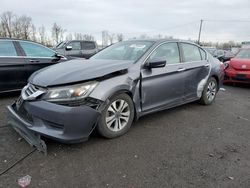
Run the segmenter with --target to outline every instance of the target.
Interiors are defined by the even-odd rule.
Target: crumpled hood
[[[242,59],[232,58],[230,61],[230,65],[235,69],[240,70],[250,70],[250,59]]]
[[[55,64],[57,65],[50,66],[33,73],[29,79],[29,82],[35,85],[44,87],[71,83],[83,81],[98,78],[118,71],[127,69],[133,62],[133,61],[108,60],[85,60],[75,59],[70,61]]]

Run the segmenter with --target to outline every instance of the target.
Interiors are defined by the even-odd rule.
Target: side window
[[[177,43],[167,43],[158,47],[151,55],[149,59],[150,60],[166,60],[167,62],[167,64],[171,64],[180,63],[180,59],[178,46]]]
[[[0,56],[9,56],[9,57],[13,56],[17,56],[17,53],[15,48],[13,42],[9,41],[0,41]]]
[[[82,49],[85,50],[92,50],[96,48],[96,46],[94,42],[82,42]]]
[[[200,49],[200,55],[201,53],[202,60],[206,60],[206,52],[200,48],[199,51]]]
[[[29,42],[20,42],[22,41],[19,42],[24,51],[25,52],[26,56],[31,57],[51,57],[55,55],[55,52],[49,49],[38,44],[33,43]]]
[[[81,43],[76,41],[72,42],[71,42],[66,46],[72,46],[72,50],[81,50]]]
[[[186,43],[182,43],[182,45],[184,60],[185,62],[200,61],[201,59],[201,55],[198,47],[194,45]]]

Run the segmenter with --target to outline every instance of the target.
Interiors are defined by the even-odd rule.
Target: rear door
[[[20,89],[26,84],[25,73],[25,62],[23,56],[22,58],[19,49],[15,46],[15,42],[14,42],[10,40],[0,40],[0,92],[1,92]]]
[[[164,43],[160,45],[154,50],[150,56],[147,61],[156,60],[166,60],[168,64],[164,67],[160,68],[146,69],[148,68],[142,68],[141,72],[142,78],[142,83],[141,87],[142,95],[142,110],[146,113],[157,109],[169,107],[177,105],[183,102],[182,101],[184,90],[184,84],[185,78],[183,75],[183,68],[181,63],[178,44],[175,41],[170,43]]]
[[[36,71],[40,69],[54,64],[58,62],[59,58],[58,60],[55,56],[55,52],[52,50],[46,47],[39,44],[27,41],[19,41],[18,44],[25,56],[24,56],[26,63],[25,65],[26,69],[26,79],[28,79],[31,74]]]
[[[89,58],[97,52],[97,47],[95,42],[89,41],[83,41],[81,42],[82,48],[82,54],[84,58]]]
[[[198,99],[201,95],[203,88],[206,83],[210,70],[210,66],[211,66],[208,60],[207,61],[207,56],[205,51],[199,47],[193,44],[187,43],[180,43],[181,45],[181,50],[183,58],[183,66],[185,69],[185,71],[183,71],[185,78],[185,82],[184,87],[185,85],[185,91],[184,100],[189,101],[187,100],[191,100]]]

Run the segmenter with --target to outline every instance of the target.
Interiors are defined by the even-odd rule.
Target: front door
[[[183,64],[181,63],[179,49],[178,44],[174,42],[164,43],[157,47],[150,56],[147,61],[166,60],[167,63],[165,67],[161,68],[151,68],[153,69],[142,68],[141,72],[142,80],[141,86],[142,104],[142,111],[146,113],[161,108],[165,108],[177,105],[181,103],[184,91],[184,87]]]
[[[67,56],[78,57],[82,57],[81,49],[82,51],[81,42],[79,41],[73,41],[69,42],[66,46],[65,48],[68,48],[67,47],[67,46],[71,46],[72,48],[68,50],[66,49],[65,49],[65,53]]]

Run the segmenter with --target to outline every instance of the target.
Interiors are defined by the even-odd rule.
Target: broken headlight
[[[70,101],[82,99],[87,97],[94,89],[97,85],[99,83],[95,81],[91,81],[82,84],[78,84],[74,85],[57,87],[51,88],[48,89],[47,93],[43,95],[42,99],[48,101]]]

